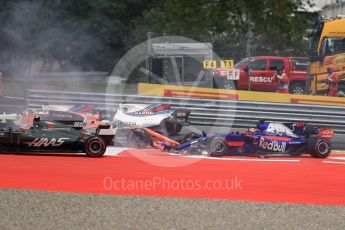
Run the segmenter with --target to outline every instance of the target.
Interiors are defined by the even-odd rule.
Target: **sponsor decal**
[[[289,144],[301,144],[303,142],[301,141],[290,141]]]
[[[114,123],[118,126],[136,126],[136,122],[126,121],[122,121],[118,120]]]
[[[64,119],[72,119],[73,117],[73,115],[68,113],[60,113],[52,112],[50,113],[52,117],[56,119],[61,119],[59,120]]]
[[[150,111],[138,111],[133,113],[135,114],[133,115],[142,115],[146,116],[150,115],[154,115],[154,112]]]
[[[239,80],[240,78],[240,70],[238,69],[232,69],[231,74],[230,73],[227,77],[227,79],[232,80]]]
[[[286,142],[282,142],[280,145],[279,142],[274,140],[273,141],[269,141],[265,140],[266,139],[262,137],[261,136],[259,145],[262,149],[273,150],[271,151],[281,152],[285,152],[286,146]]]
[[[52,138],[53,139],[45,138],[35,138],[33,141],[28,144],[28,147],[40,147],[42,146],[47,147],[49,146],[54,147],[58,147],[62,145],[66,140],[69,140],[69,138],[58,138],[60,139]]]
[[[260,82],[269,83],[273,82],[273,78],[271,77],[257,76],[258,77],[250,76],[249,78],[250,82]]]
[[[87,125],[87,122],[75,122],[73,125],[73,127],[83,127]]]
[[[334,130],[333,129],[325,128],[321,128],[319,131],[318,136],[322,138],[329,139],[333,138],[334,134]]]

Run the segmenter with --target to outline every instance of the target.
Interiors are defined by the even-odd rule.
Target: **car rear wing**
[[[95,132],[95,136],[96,135],[103,138],[107,143],[109,145],[113,143],[113,140],[115,135],[117,131],[117,128],[113,128],[110,124],[103,124],[98,126]]]

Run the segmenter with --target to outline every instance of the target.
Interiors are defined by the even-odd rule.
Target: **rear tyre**
[[[182,129],[183,126],[179,124],[177,124],[176,133],[174,135],[178,134]]]
[[[92,157],[99,157],[103,156],[106,150],[106,144],[104,140],[102,138],[93,136],[95,137],[92,137],[88,138],[84,146],[84,149],[83,149],[87,156]]]
[[[163,120],[162,120],[160,124],[161,131],[169,136],[171,136],[175,135],[180,131],[182,127],[179,130],[178,124],[171,118],[167,118]]]
[[[208,146],[207,152],[208,152],[210,156],[219,157],[223,156],[228,152],[228,148],[227,143],[225,139],[221,137],[216,137],[211,140]]]
[[[316,137],[312,137],[308,139],[308,141],[307,146],[308,150],[312,157],[317,158],[327,158],[331,152],[332,148],[332,147],[329,141],[324,139],[321,139]]]

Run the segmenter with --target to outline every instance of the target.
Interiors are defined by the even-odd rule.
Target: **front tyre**
[[[216,137],[211,140],[208,146],[208,147],[207,151],[210,156],[219,157],[224,156],[228,151],[228,147],[227,143],[225,139],[221,137]]]
[[[309,138],[308,141],[307,146],[308,150],[312,157],[317,158],[327,158],[331,152],[332,148],[331,144],[328,140],[322,139],[320,139],[316,137],[311,137],[313,138]]]
[[[99,157],[103,156],[106,150],[106,144],[104,140],[102,138],[94,136],[87,139],[86,143],[85,141],[84,149],[83,149],[87,156],[92,157]]]

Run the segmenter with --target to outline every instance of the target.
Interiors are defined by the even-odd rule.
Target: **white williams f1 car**
[[[190,114],[190,111],[186,109],[180,109],[172,110],[170,105],[157,103],[155,104],[128,104],[124,102],[119,104],[119,108],[115,113],[113,121],[113,125],[119,128],[130,127],[150,128],[151,129],[162,133],[169,136],[178,134],[183,126],[190,125],[188,118]]]

